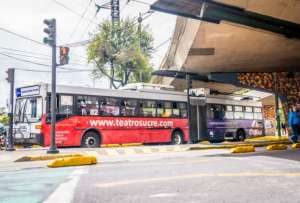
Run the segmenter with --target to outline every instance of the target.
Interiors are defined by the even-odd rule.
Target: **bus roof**
[[[85,87],[65,85],[57,85],[56,87],[57,93],[77,95],[105,96],[114,97],[140,99],[158,100],[173,101],[186,102],[186,93],[172,90],[143,89],[129,90],[117,90],[97,88]],[[221,104],[230,105],[253,106],[261,107],[262,103],[260,101],[246,100],[235,100],[233,96],[223,95],[209,95],[206,97],[191,97],[191,103],[198,104],[203,104],[203,102],[208,103]],[[43,89],[48,93],[52,92],[51,91],[51,84],[45,83],[39,83],[35,86],[39,86]],[[20,88],[26,88],[25,86]],[[33,87],[33,85],[29,87]]]

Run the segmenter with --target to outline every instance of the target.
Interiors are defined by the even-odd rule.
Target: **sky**
[[[51,51],[50,47],[15,36],[2,30],[1,29],[5,29],[27,37],[41,43],[46,34],[42,31],[46,27],[43,23],[43,19],[56,18],[57,24],[57,44],[63,44],[83,41],[91,38],[91,33],[95,33],[97,24],[106,19],[110,19],[110,10],[100,10],[95,17],[96,10],[95,3],[101,5],[111,0],[28,0],[24,1],[16,0],[1,0],[0,14],[0,107],[6,106],[9,93],[9,84],[5,81],[7,68],[16,68],[16,76],[15,87],[33,84],[39,82],[51,82],[51,72],[30,72],[19,69],[31,69],[41,71],[49,71],[50,67],[33,64],[15,59],[27,60],[46,65],[51,64]],[[151,16],[143,21],[143,25],[149,25],[149,29],[154,38],[154,48],[166,41],[154,54],[151,60],[154,68],[158,68],[169,46],[169,40],[172,35],[174,30],[176,20],[176,16],[158,12],[154,12]],[[108,88],[109,84],[107,80],[103,79],[93,81],[91,73],[87,72],[65,73],[57,73],[57,84],[91,87]],[[120,0],[121,17],[135,17],[142,13],[149,11],[149,4],[154,3],[156,0],[140,0],[141,3],[131,0],[128,4],[126,0]],[[70,47],[70,64],[65,66],[66,68],[89,69],[93,68],[86,63],[86,50],[87,46]],[[34,52],[38,54],[25,53],[27,52]],[[25,52],[15,51],[20,50]]]

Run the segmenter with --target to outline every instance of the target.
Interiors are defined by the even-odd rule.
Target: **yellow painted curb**
[[[244,153],[255,152],[255,147],[253,146],[239,146],[241,147],[237,147],[231,148],[230,152],[233,153]]]
[[[294,144],[293,143],[291,147],[292,149],[296,149],[300,148],[300,143],[295,143]]]
[[[283,144],[275,144],[273,145],[269,145],[265,148],[270,151],[275,150],[286,150],[287,149],[287,145]]]
[[[127,144],[122,144],[122,147],[126,147],[137,146],[141,146],[144,144],[142,143],[125,143]]]
[[[55,155],[48,155],[32,156],[25,156],[20,158],[14,161],[17,162],[34,161],[51,160],[59,158],[70,157],[75,157],[84,156],[81,154],[59,154]]]
[[[257,137],[249,138],[245,139],[245,142],[249,142],[264,141],[289,141],[288,136],[259,136],[261,137]]]
[[[64,158],[60,158],[53,160],[47,164],[48,167],[53,168],[61,167],[74,166],[90,165],[95,164],[97,163],[97,159],[96,156],[90,155],[86,155],[82,156],[70,157]]]
[[[104,144],[102,145],[101,146],[101,147],[106,148],[120,147],[121,147],[121,144]]]

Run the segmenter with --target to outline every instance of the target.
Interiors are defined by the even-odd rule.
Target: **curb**
[[[273,145],[269,145],[265,148],[269,151],[280,150],[286,150],[287,149],[287,145],[283,144],[274,144]]]
[[[239,146],[241,147],[237,147],[231,148],[230,152],[233,153],[244,153],[255,152],[255,147],[253,146]]]
[[[190,147],[189,150],[201,150],[218,149],[230,149],[236,147],[254,146],[255,147],[264,147],[269,145],[280,144],[291,144],[291,142],[289,141],[279,141],[273,142],[275,141],[269,142],[271,141],[266,141],[262,142],[263,141],[259,142],[253,142],[238,144],[232,144],[216,145],[198,146],[194,147]]]
[[[92,165],[97,163],[97,159],[96,156],[89,155],[85,155],[83,156],[78,156],[62,158],[58,158],[53,160],[47,164],[48,167],[53,168],[62,167],[75,166]]]
[[[56,155],[47,155],[31,156],[25,156],[18,159],[13,162],[21,162],[32,161],[36,161],[51,160],[59,158],[76,157],[80,157],[84,155],[82,154],[60,154]]]
[[[292,144],[291,148],[294,149],[299,149],[300,147],[300,143],[295,143],[293,144]]]

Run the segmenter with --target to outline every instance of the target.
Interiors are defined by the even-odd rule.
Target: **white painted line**
[[[177,193],[158,193],[156,194],[150,195],[149,198],[166,197],[172,197],[180,195]]]
[[[69,179],[65,182],[59,185],[56,189],[44,202],[45,203],[66,203],[70,203],[72,202],[76,186],[78,183],[80,179],[80,176],[87,173],[88,172],[88,168],[87,167],[83,167],[76,170],[66,179]]]

